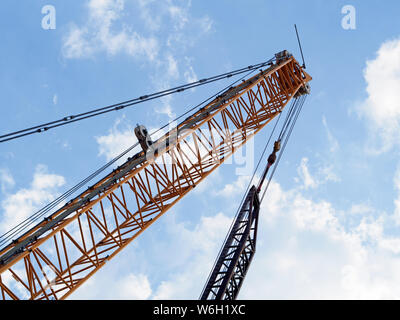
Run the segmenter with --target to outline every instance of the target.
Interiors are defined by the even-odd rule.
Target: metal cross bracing
[[[231,229],[212,272],[202,293],[200,299],[205,300],[209,299],[214,300],[235,300],[240,289],[250,264],[255,254],[259,211],[260,207],[260,203],[256,187],[252,186],[247,195]]]
[[[231,88],[183,121],[155,142],[147,152],[138,153],[85,191],[11,243],[0,251],[0,299],[64,299],[68,297],[107,262],[117,254],[217,168],[228,158],[281,112],[287,103],[307,85],[311,78],[290,54],[286,54],[278,59],[267,69],[260,72],[238,85]]]

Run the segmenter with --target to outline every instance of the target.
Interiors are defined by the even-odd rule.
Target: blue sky
[[[0,122],[1,134],[117,102],[270,59],[277,52],[287,48],[300,61],[293,23],[299,28],[308,71],[312,77],[311,92],[263,204],[257,253],[239,297],[244,299],[331,298],[400,298],[400,276],[400,168],[399,163],[400,95],[400,4],[396,1],[311,1],[210,1],[92,0],[69,2],[56,0],[15,2],[3,0],[0,33],[4,43],[0,52],[2,100]],[[149,229],[75,293],[71,298],[104,299],[198,298],[246,187],[251,170],[236,170],[245,167],[238,156],[231,163],[224,165]],[[67,190],[134,142],[133,129],[137,122],[155,130],[228,84],[222,82],[167,98],[31,136],[1,144],[0,163],[0,219],[2,232]],[[256,162],[272,129],[266,127],[243,152]],[[51,4],[56,10],[56,30],[42,29],[42,7]],[[355,30],[347,30],[342,27],[344,5],[353,5],[356,16]]]

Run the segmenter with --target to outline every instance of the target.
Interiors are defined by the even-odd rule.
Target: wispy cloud
[[[124,151],[132,146],[137,143],[137,139],[134,131],[134,127],[129,125],[124,122],[124,118],[117,120],[114,125],[107,134],[100,136],[95,137],[97,143],[99,147],[99,156],[105,156],[106,160],[109,161],[113,159]],[[130,154],[131,155],[141,150],[140,145],[136,146]],[[125,162],[128,155],[127,154],[126,158],[120,159],[120,163]],[[121,128],[121,123],[125,124],[124,128]]]
[[[158,42],[155,38],[150,36],[146,37],[126,27],[120,25],[116,26],[117,22],[121,19],[124,8],[124,0],[90,0],[87,5],[88,13],[87,23],[80,27],[75,24],[72,24],[68,33],[65,37],[62,50],[64,57],[68,59],[86,58],[90,58],[99,53],[104,52],[110,55],[115,55],[119,53],[124,53],[136,57],[142,57],[152,62],[157,56],[158,52]]]
[[[304,156],[301,160],[300,164],[297,169],[298,175],[295,179],[296,182],[302,182],[302,188],[306,189],[314,189],[323,184],[330,182],[338,182],[341,180],[338,176],[334,171],[333,165],[327,165],[318,167],[315,173],[311,173],[308,165],[309,159]]]
[[[303,185],[305,189],[314,188],[318,185],[317,181],[312,177],[308,169],[307,162],[308,164],[308,159],[306,158],[302,158],[300,165],[297,170],[300,177],[303,183]]]
[[[82,288],[72,295],[71,300],[99,299],[116,300],[144,300],[149,298],[152,293],[151,285],[148,277],[144,274],[137,274],[129,273],[115,279],[114,277],[102,278],[100,282],[92,278],[82,286]]]
[[[333,135],[331,131],[328,126],[327,121],[325,116],[322,117],[322,122],[325,128],[328,140],[330,147],[330,152],[337,152],[340,147],[340,146],[337,140]]]
[[[0,228],[2,232],[6,231],[25,219],[46,204],[56,198],[58,194],[58,189],[65,184],[65,178],[59,175],[48,173],[47,167],[43,165],[38,165],[33,176],[33,179],[29,187],[19,189],[16,193],[6,194],[1,203],[3,213],[1,217],[1,226]],[[8,185],[13,184],[13,180],[10,174],[6,179]]]
[[[11,188],[14,187],[15,183],[14,179],[8,169],[0,169],[0,184],[2,193],[4,193]]]
[[[58,101],[58,96],[59,95],[55,94],[53,96],[53,104],[56,105],[57,105]]]

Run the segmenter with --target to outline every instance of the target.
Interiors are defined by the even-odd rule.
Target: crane
[[[267,67],[236,85],[230,87],[211,101],[191,114],[172,129],[155,141],[151,141],[144,127],[139,126],[135,132],[143,149],[77,196],[0,249],[0,299],[7,300],[27,299],[38,300],[66,299],[111,259],[117,255],[218,167],[281,112],[291,99],[308,93],[311,77],[289,52],[285,50],[276,54],[268,63]]]

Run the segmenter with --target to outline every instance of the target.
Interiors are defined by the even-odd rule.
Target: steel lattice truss
[[[290,55],[227,91],[180,123],[177,128],[167,133],[153,144],[151,152],[138,154],[116,169],[12,243],[0,251],[0,299],[65,299],[112,258],[117,254],[188,193],[276,116],[294,96],[311,78]]]
[[[201,296],[201,300],[211,299],[212,300],[235,300],[239,291],[255,252],[256,246],[257,231],[260,203],[255,185],[254,185],[249,191],[228,236]]]

